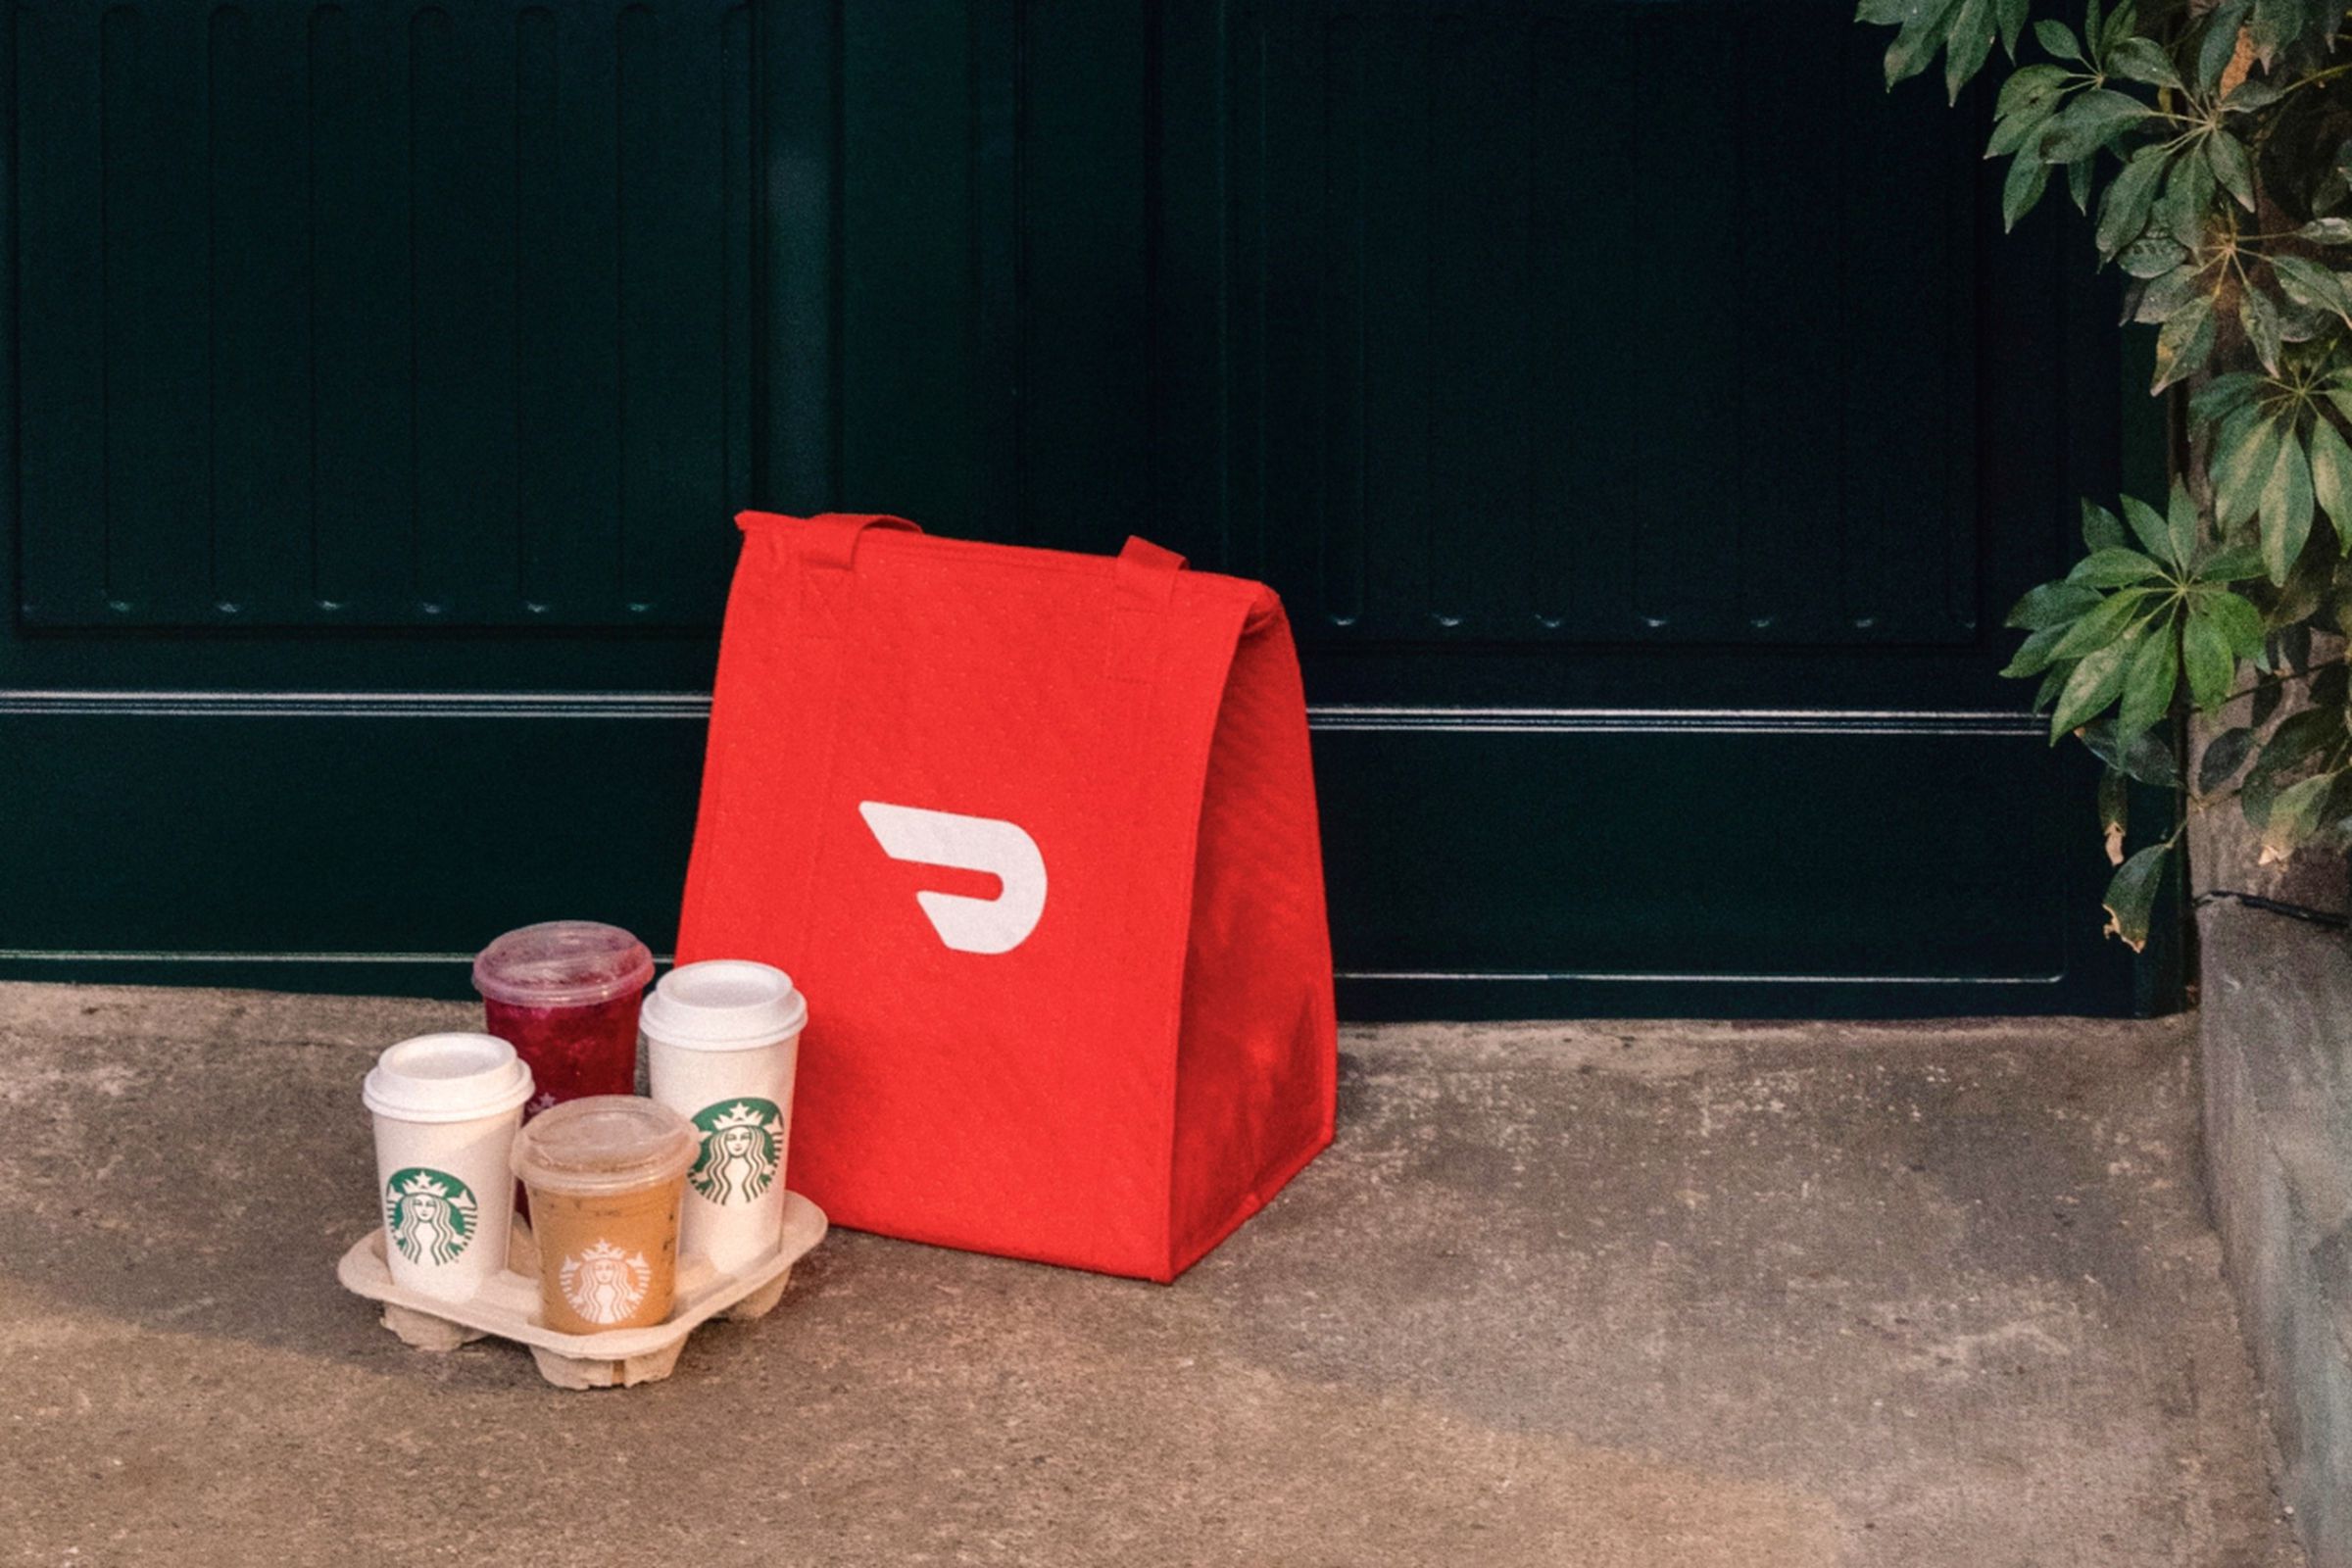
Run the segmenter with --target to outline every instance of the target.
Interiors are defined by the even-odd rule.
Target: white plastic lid
[[[715,959],[680,965],[665,976],[646,999],[639,1020],[646,1035],[669,1046],[702,1051],[734,1051],[764,1047],[800,1033],[808,1017],[807,1004],[788,975],[774,966],[753,960]]]
[[[533,1094],[533,1075],[509,1042],[484,1034],[447,1033],[411,1038],[386,1049],[363,1082],[363,1102],[369,1111],[399,1120],[422,1123],[458,1122],[499,1114],[522,1104]]]

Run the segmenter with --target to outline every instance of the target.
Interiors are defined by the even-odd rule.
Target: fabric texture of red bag
[[[1332,975],[1306,722],[1297,658],[1278,598],[1261,584],[1184,569],[1182,558],[1137,539],[1115,560],[929,537],[900,518],[833,514],[804,519],[752,513],[729,599],[678,958],[758,957],[790,971],[810,1000],[791,1128],[788,1180],[846,1226],[941,1245],[1168,1282],[1257,1210],[1332,1138],[1336,1071]]]

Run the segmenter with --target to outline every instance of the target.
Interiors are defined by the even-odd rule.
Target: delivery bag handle
[[[745,531],[776,523],[793,523],[803,559],[810,564],[847,571],[853,569],[859,540],[871,529],[921,534],[921,527],[908,519],[892,514],[821,514],[802,519],[757,511],[738,513],[736,522]]]
[[[1129,536],[1118,558],[1114,573],[1121,596],[1141,608],[1162,609],[1173,600],[1178,574],[1187,566],[1186,557],[1139,537]]]
[[[804,635],[824,638],[838,635],[849,616],[856,579],[855,559],[859,540],[871,529],[919,534],[923,530],[906,518],[886,514],[824,514],[803,519],[753,510],[737,514],[736,522],[749,538],[758,535],[799,558],[799,600]],[[789,531],[780,531],[777,525],[789,525]]]
[[[1148,682],[1156,678],[1166,613],[1172,604],[1187,558],[1138,537],[1130,536],[1114,564],[1114,591],[1105,671],[1115,681]]]

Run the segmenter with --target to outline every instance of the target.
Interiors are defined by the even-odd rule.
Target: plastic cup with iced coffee
[[[512,1170],[527,1190],[539,1259],[543,1323],[561,1333],[583,1334],[659,1325],[672,1309],[679,1250],[680,1212],[686,1175],[697,1155],[698,1141],[689,1121],[652,1100],[631,1096],[594,1096],[561,1103],[526,1124],[513,1142]]]
[[[647,946],[625,930],[600,922],[569,920],[539,923],[508,932],[480,952],[473,966],[473,984],[484,1000],[487,1033],[511,1042],[533,1075],[537,1091],[525,1113],[533,1116],[552,1105],[587,1096],[632,1094],[635,1088],[638,1016],[643,993],[655,970]]]
[[[691,1119],[700,1142],[685,1200],[683,1243],[687,1256],[706,1258],[721,1272],[740,1272],[774,1252],[781,1237],[790,1123],[799,1040],[808,1008],[787,973],[761,962],[719,958],[680,966],[666,975],[646,1000],[642,1014],[653,1098]]]
[[[524,1104],[534,1091],[531,1074],[508,1042],[480,1034],[447,1033],[412,1038],[386,1049],[363,1084],[363,1101],[373,1116],[377,1190],[384,1222],[386,1263],[395,1284],[447,1301],[474,1297],[488,1277],[506,1266],[514,1192],[509,1156]]]

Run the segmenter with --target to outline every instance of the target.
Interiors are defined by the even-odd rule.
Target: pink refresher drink
[[[558,1103],[591,1096],[627,1095],[635,1093],[637,1033],[641,992],[632,992],[599,1004],[574,1006],[529,1006],[485,999],[486,1032],[513,1045],[520,1057],[531,1065],[537,1090],[526,1110],[531,1116]]]
[[[474,986],[484,999],[487,1033],[509,1042],[531,1070],[536,1092],[526,1108],[526,1118],[561,1102],[590,1096],[634,1094],[639,1006],[654,968],[649,949],[631,934],[614,926],[585,921],[557,921],[523,927],[501,936],[478,955],[473,971]]]

